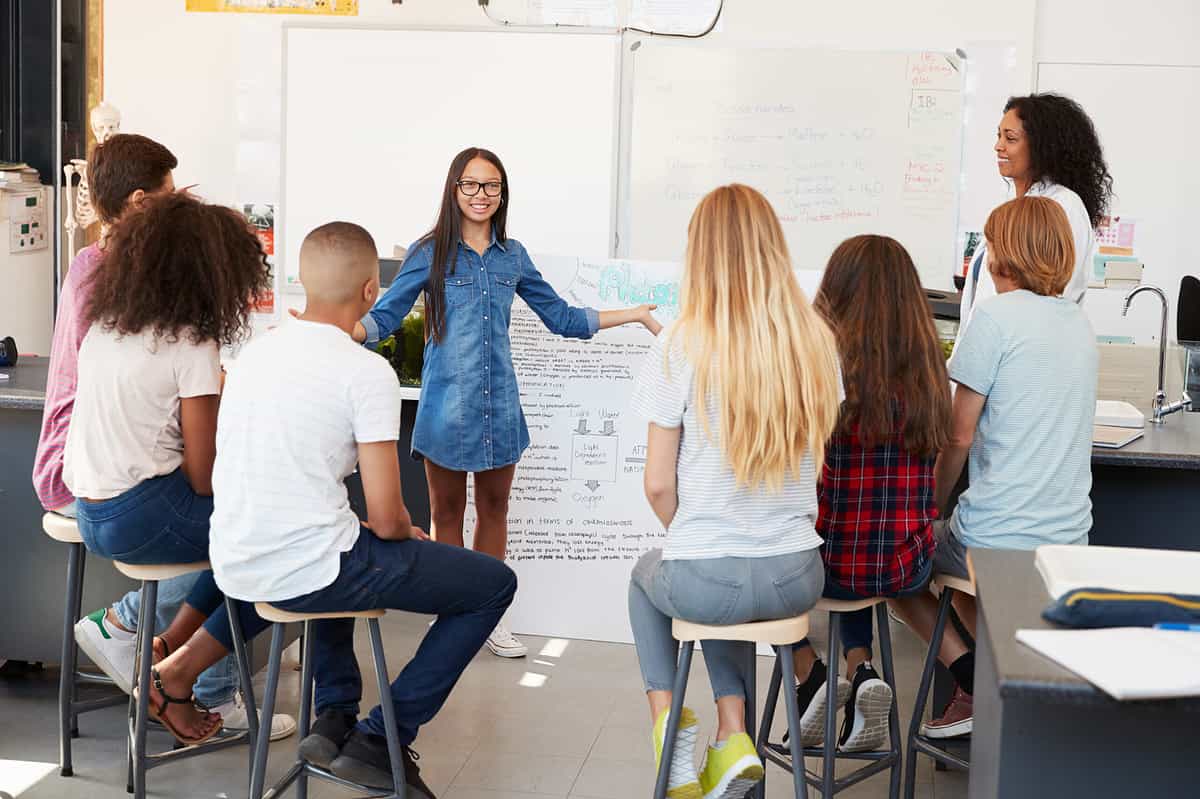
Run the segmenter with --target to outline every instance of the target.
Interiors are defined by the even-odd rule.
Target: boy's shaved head
[[[299,253],[300,280],[310,301],[324,304],[339,305],[360,300],[363,286],[368,280],[378,277],[378,256],[375,242],[369,233],[359,225],[346,222],[332,222],[321,226],[310,232],[303,242]]]

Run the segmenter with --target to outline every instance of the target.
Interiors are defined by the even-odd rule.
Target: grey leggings
[[[678,662],[678,645],[670,631],[674,617],[699,624],[726,625],[793,617],[808,612],[820,598],[824,583],[824,568],[818,549],[764,558],[727,558],[692,560],[663,560],[661,549],[645,553],[633,569],[629,593],[630,620],[646,690],[672,690]],[[745,696],[744,669],[751,662],[754,644],[744,642],[704,641],[703,652],[715,698],[726,696]]]

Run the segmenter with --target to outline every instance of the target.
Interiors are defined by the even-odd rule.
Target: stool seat
[[[210,561],[201,561],[192,563],[172,564],[130,564],[117,561],[113,561],[114,565],[119,572],[133,579],[141,581],[162,581],[190,573],[209,570],[211,566]]]
[[[851,612],[873,607],[881,603],[886,603],[887,599],[882,597],[875,597],[852,600],[842,600],[832,599],[821,597],[813,609],[821,612],[835,612],[842,613]]]
[[[946,574],[935,574],[932,579],[932,585],[938,588],[948,588],[952,590],[972,596],[976,596],[976,588],[972,580]]]
[[[44,514],[42,522],[44,532],[53,539],[65,543],[82,543],[76,519],[49,512]]]
[[[387,612],[383,609],[371,609],[359,611],[348,611],[301,613],[291,612],[277,608],[268,603],[260,602],[255,604],[256,613],[263,619],[275,623],[305,622],[310,620],[346,618],[380,619]]]
[[[722,626],[696,624],[677,619],[673,619],[672,630],[674,638],[679,641],[719,640],[763,643],[773,645],[789,645],[797,643],[807,637],[809,630],[809,620],[807,614],[786,619]]]

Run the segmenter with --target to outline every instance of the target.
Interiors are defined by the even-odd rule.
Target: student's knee
[[[476,508],[479,515],[490,518],[507,518],[509,506],[509,497],[508,493],[477,491],[475,496]]]

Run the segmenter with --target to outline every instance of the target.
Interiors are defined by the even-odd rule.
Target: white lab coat
[[[1061,296],[1082,304],[1086,295],[1095,243],[1095,235],[1086,208],[1080,198],[1073,190],[1045,180],[1030,187],[1026,196],[1043,196],[1054,200],[1060,204],[1065,211],[1072,230],[1075,250],[1075,267],[1071,278]],[[957,338],[961,339],[969,323],[974,306],[979,302],[996,294],[996,288],[986,263],[986,241],[983,241],[969,265],[960,305],[960,319]],[[980,266],[977,284],[973,279],[977,262]]]

